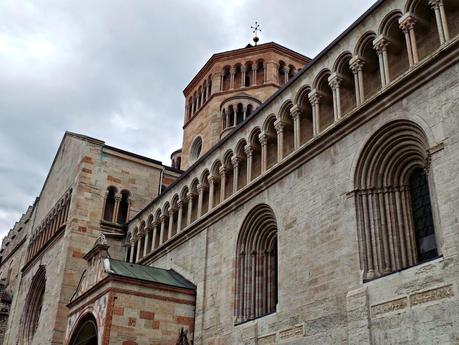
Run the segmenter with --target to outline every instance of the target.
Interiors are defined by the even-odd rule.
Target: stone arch
[[[200,178],[200,185],[202,189],[202,198],[201,215],[203,215],[208,212],[209,206],[209,183],[208,178],[210,174],[208,169],[206,169],[201,173]]]
[[[256,63],[257,68],[256,71],[256,85],[263,85],[265,82],[265,62],[263,59],[259,59]]]
[[[137,254],[136,258],[142,259],[144,255],[144,251],[143,248],[145,248],[145,239],[146,241],[145,233],[146,223],[143,219],[140,223],[138,230],[138,234],[137,238],[138,244],[138,249],[140,249],[139,253]]]
[[[250,133],[249,138],[249,145],[252,152],[252,158],[250,174],[250,180],[248,177],[248,182],[259,176],[261,173],[261,144],[259,138],[260,133],[261,135],[261,129],[258,127],[254,127]]]
[[[146,233],[148,233],[148,241],[146,242],[147,252],[149,252],[153,247],[153,236],[154,228],[153,224],[154,222],[154,218],[153,214],[149,214],[146,223]]]
[[[378,55],[377,54],[373,46],[373,41],[376,37],[375,32],[369,31],[362,36],[359,40],[356,47],[357,56],[361,59],[363,64],[362,71],[362,79],[363,85],[359,85],[363,89],[364,101],[371,97],[375,94],[381,89],[382,85],[381,75]]]
[[[224,67],[222,73],[222,91],[225,91],[230,89],[230,71],[231,67],[228,65]]]
[[[69,345],[98,345],[98,330],[96,318],[94,316],[91,312],[87,312],[79,319],[74,330],[70,339]]]
[[[30,286],[26,299],[21,320],[22,329],[20,333],[21,345],[27,345],[32,344],[34,336],[39,326],[40,314],[41,314],[46,287],[46,270],[44,265],[40,265],[33,277]]]
[[[244,113],[243,104],[241,103],[237,103],[235,111],[236,112],[235,117],[236,122],[235,125],[237,125],[243,122],[244,120]]]
[[[213,190],[212,201],[213,201],[212,205],[209,205],[210,209],[214,207],[220,203],[222,199],[221,193],[220,176],[220,167],[222,167],[222,162],[218,159],[212,163],[210,179],[211,177],[213,180]]]
[[[278,119],[282,124],[281,124],[283,132],[282,137],[283,142],[282,145],[282,158],[293,152],[295,144],[294,143],[294,125],[293,120],[290,113],[294,103],[290,100],[286,100],[282,105],[279,110]]]
[[[288,75],[288,80],[290,80],[294,77],[296,73],[296,69],[294,65],[290,64],[288,66],[289,70]]]
[[[253,80],[253,75],[252,70],[253,62],[251,61],[247,61],[244,65],[246,69],[244,84],[245,87],[249,87],[252,86]]]
[[[295,96],[295,105],[299,107],[300,115],[300,144],[303,144],[309,140],[314,136],[314,125],[313,112],[311,103],[309,99],[309,95],[311,91],[311,87],[308,85],[303,85],[299,90]]]
[[[120,192],[121,197],[119,203],[117,218],[117,223],[122,225],[126,223],[129,219],[129,214],[130,202],[131,194],[128,190],[124,189]]]
[[[189,216],[190,220],[190,224],[196,220],[198,216],[198,198],[199,194],[198,190],[199,182],[198,178],[194,178],[190,184],[190,193],[189,191],[191,206],[191,211],[190,209],[191,215]]]
[[[159,247],[162,243],[161,242],[161,214],[162,216],[161,209],[159,208],[155,211],[155,215],[154,217],[155,221],[154,236],[154,242],[155,240],[154,247],[155,249]]]
[[[198,109],[200,109],[203,103],[202,86],[199,86],[197,94],[198,99],[197,106],[198,104]]]
[[[233,190],[233,180],[234,178],[232,162],[231,160],[234,156],[232,149],[228,149],[225,153],[223,157],[223,164],[224,172],[225,178],[224,176],[224,181],[221,181],[222,183],[224,182],[224,190],[222,190],[222,197],[225,199],[229,197],[232,194]]]
[[[424,59],[434,51],[440,47],[440,33],[439,33],[434,11],[429,4],[427,0],[415,0],[407,2],[406,6],[407,12],[411,14],[416,21],[414,29],[417,51],[420,60]]]
[[[236,178],[237,178],[237,190],[238,190],[243,187],[247,184],[247,160],[245,150],[247,146],[247,142],[245,138],[241,138],[238,142],[235,148],[234,153],[238,161],[238,174]]]
[[[425,133],[416,123],[406,120],[398,120],[387,123],[373,134],[364,146],[357,163],[354,177],[360,260],[365,280],[368,280],[403,269],[438,256],[432,212],[431,197],[429,190],[429,166],[430,158],[428,152],[429,144]]]
[[[278,74],[278,83],[281,87],[283,85],[287,82],[288,75],[283,71],[288,68],[283,60],[279,60],[278,65],[277,76]]]
[[[381,23],[379,30],[380,34],[383,35],[388,42],[387,49],[387,55],[388,65],[387,67],[389,71],[390,80],[393,80],[408,70],[410,66],[407,47],[406,44],[405,36],[400,28],[399,20],[402,16],[402,12],[398,10],[394,10],[387,14]]]
[[[195,115],[197,113],[198,109],[198,97],[197,92],[196,90],[193,94],[193,110],[194,108],[193,115]]]
[[[188,206],[190,195],[190,191],[189,187],[186,185],[181,189],[180,194],[180,199],[182,210],[181,219],[179,220],[180,226],[177,230],[177,232],[179,232],[184,229],[188,225],[187,220],[187,214]]]
[[[276,218],[271,207],[265,204],[261,204],[256,206],[248,213],[243,222],[239,233],[236,245],[235,284],[235,307],[234,311],[235,315],[236,323],[240,323],[275,312],[278,298],[277,293],[277,234],[278,230]]]
[[[318,127],[319,131],[323,131],[334,122],[334,113],[333,92],[329,84],[328,79],[330,77],[331,73],[329,69],[323,69],[316,77],[313,84],[315,89],[317,92],[319,97],[318,104]]]
[[[278,139],[276,130],[275,123],[277,119],[275,114],[268,115],[263,124],[263,130],[261,136],[265,138],[261,140],[266,140],[266,156],[265,158],[266,162],[264,162],[266,169],[268,169],[275,165],[278,161]],[[262,159],[262,165],[263,163],[263,157]]]
[[[236,63],[233,68],[235,69],[234,82],[234,89],[237,89],[241,87],[242,83],[242,74],[241,67],[242,67],[241,63]]]
[[[154,219],[154,215],[153,214],[149,214],[148,218],[147,219],[147,227],[150,228],[153,226]]]
[[[116,197],[118,193],[118,189],[114,186],[108,186],[106,192],[104,209],[103,218],[106,221],[110,222],[114,222],[115,212]]]
[[[170,203],[169,216],[169,222],[173,222],[171,224],[171,237],[178,233],[178,214],[179,202],[179,198],[178,194],[174,194],[172,198]]]
[[[357,104],[356,97],[356,87],[354,75],[350,67],[350,62],[352,58],[352,54],[348,51],[344,51],[346,52],[341,53],[335,62],[333,69],[334,71],[340,79],[340,102],[339,106],[341,110],[341,114],[345,115],[355,108]]]

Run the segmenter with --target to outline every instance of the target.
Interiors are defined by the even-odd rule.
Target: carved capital
[[[406,13],[406,14],[399,18],[399,25],[400,29],[404,32],[409,32],[407,31],[413,30],[416,22],[416,18],[410,13]]]
[[[221,166],[219,169],[219,173],[222,177],[228,173],[229,171],[229,169],[225,166]]]
[[[288,66],[283,66],[282,69],[283,72],[287,74],[289,73],[290,69]]]
[[[244,148],[244,151],[247,157],[252,157],[253,153],[255,149],[254,146],[250,145],[246,145]]]
[[[197,187],[198,194],[199,193],[200,193],[207,190],[208,189],[208,185],[200,183]]]
[[[261,132],[263,133],[260,133],[258,137],[260,142],[262,146],[266,146],[268,141],[268,136],[265,132]]]
[[[196,198],[197,196],[198,198],[198,192],[193,190],[191,190],[188,195],[188,200],[191,200]]]
[[[308,99],[309,97],[310,102],[313,106],[319,104],[320,102],[321,96],[317,90],[315,89],[308,94]]]
[[[282,133],[284,131],[286,124],[284,121],[280,120],[276,120],[274,123],[274,127],[275,127],[277,133]]]
[[[290,110],[290,115],[295,121],[295,119],[300,117],[304,112],[304,108],[296,104],[292,106]]]
[[[208,181],[210,184],[214,184],[215,182],[219,180],[219,178],[217,176],[211,175],[209,176],[208,177]]]
[[[240,157],[236,156],[235,156],[231,158],[231,163],[233,167],[235,167],[239,166],[240,160],[241,160]]]
[[[335,72],[328,77],[328,81],[331,88],[334,90],[339,88],[342,81],[343,81],[343,77],[339,74]]]
[[[380,35],[374,39],[373,42],[374,49],[376,50],[378,54],[382,54],[383,52],[387,50],[387,46],[388,46],[390,42],[382,35]]]
[[[236,68],[235,67],[231,67],[230,70],[230,74],[233,75],[236,73]]]
[[[428,1],[429,5],[433,8],[431,9],[437,9],[441,6],[443,6],[443,0],[430,0]]]
[[[365,64],[365,60],[362,58],[358,56],[353,56],[349,62],[349,64],[350,68],[353,73],[356,74],[360,71],[362,71]]]
[[[241,72],[245,73],[247,70],[247,66],[246,65],[242,65],[241,68]]]

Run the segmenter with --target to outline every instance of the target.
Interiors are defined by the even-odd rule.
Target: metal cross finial
[[[256,20],[254,26],[251,26],[251,29],[253,29],[253,33],[254,33],[256,37],[257,35],[258,30],[259,32],[263,31],[260,29],[260,23],[259,25],[257,21]]]
[[[253,40],[255,44],[255,46],[256,46],[259,40],[258,36],[257,35],[258,30],[260,33],[261,31],[260,26],[257,21],[255,21],[255,25],[250,27],[254,30],[253,31],[254,35]]]

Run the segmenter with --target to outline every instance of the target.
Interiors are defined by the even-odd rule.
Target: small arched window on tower
[[[126,223],[128,219],[130,203],[130,192],[127,190],[123,190],[119,195],[116,187],[111,186],[107,188],[103,216],[103,220],[108,222],[120,224],[121,225]]]
[[[112,187],[108,187],[106,194],[105,206],[103,219],[107,221],[112,222],[114,221],[115,206],[116,202],[115,198],[117,193],[117,189],[116,188],[111,186]]]
[[[127,190],[123,190],[121,193],[121,198],[119,202],[117,221],[118,224],[125,224],[128,219],[129,204],[129,200],[130,194]]]
[[[191,163],[194,163],[199,157],[201,153],[202,147],[202,139],[201,137],[197,137],[193,142],[190,153],[190,159]]]

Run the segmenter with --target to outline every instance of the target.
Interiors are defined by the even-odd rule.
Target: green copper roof
[[[123,261],[109,258],[111,272],[108,273],[124,277],[162,284],[182,288],[194,290],[196,287],[190,282],[173,270],[167,270],[159,268],[130,263]]]

